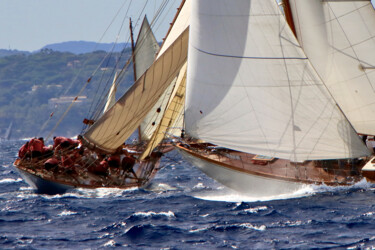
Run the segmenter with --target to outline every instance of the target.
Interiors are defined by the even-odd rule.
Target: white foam
[[[262,201],[279,200],[297,198],[306,197],[311,196],[318,193],[331,192],[336,192],[353,189],[371,189],[372,185],[364,179],[350,186],[328,186],[323,184],[319,185],[304,185],[302,188],[290,193],[280,195],[259,197],[260,196],[253,196],[245,194],[240,193],[226,188],[209,191],[192,196],[199,199],[214,201],[235,202],[251,202]]]
[[[77,214],[77,212],[69,211],[70,210],[66,210],[62,211],[59,215],[58,213],[58,216],[67,216]]]
[[[133,191],[139,189],[136,187],[132,188],[125,189],[115,188],[104,188],[88,189],[80,188],[76,190],[82,194],[78,197],[83,198],[102,198],[119,197],[123,196],[124,192],[126,192]]]
[[[151,211],[147,212],[137,212],[133,214],[134,216],[149,217],[157,215],[160,215],[170,217],[175,217],[175,215],[172,211],[164,212],[160,212],[158,213]]]
[[[260,211],[266,210],[268,209],[267,206],[260,206],[258,207],[246,209],[243,211],[250,213],[258,213]]]
[[[194,189],[203,189],[206,187],[202,184],[204,183],[200,183],[196,184],[193,188]]]
[[[255,226],[249,223],[242,223],[237,225],[241,226],[239,227],[247,228],[259,231],[263,231],[266,230],[266,226],[264,225],[259,226]]]
[[[0,184],[5,183],[11,183],[20,182],[23,180],[20,178],[16,179],[8,178],[4,178],[6,179],[2,179],[0,180]]]
[[[176,188],[164,183],[151,183],[150,185],[143,189],[148,190],[154,192],[158,192],[171,191],[176,190]]]
[[[110,240],[103,245],[105,247],[113,247],[117,244],[116,243],[114,240]]]

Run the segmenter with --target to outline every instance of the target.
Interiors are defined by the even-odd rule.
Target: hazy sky
[[[146,13],[150,22],[163,2],[167,4],[163,13],[156,24],[153,29],[158,41],[162,39],[166,33],[179,5],[182,0],[67,0],[0,0],[0,49],[13,49],[31,51],[37,50],[48,44],[69,41],[91,41],[98,42],[101,38],[107,28],[120,10],[118,16],[105,34],[101,42],[114,42],[119,33],[122,22],[124,24],[119,37],[119,42],[125,42],[129,35],[129,18],[130,16],[135,24],[144,6],[147,6],[141,17]]]

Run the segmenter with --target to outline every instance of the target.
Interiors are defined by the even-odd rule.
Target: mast
[[[297,37],[295,26],[293,19],[293,17],[291,9],[289,0],[283,0],[282,3],[282,4],[284,11],[286,20],[292,31],[295,36]]]
[[[181,4],[180,5],[177,9],[177,11],[174,17],[174,18],[170,24],[170,26],[167,32],[167,33],[163,39],[162,39],[163,41],[160,47],[160,49],[157,54],[158,55],[166,40],[166,39],[171,31],[173,26],[177,19],[182,9],[183,5],[184,5],[186,0],[182,0]]]
[[[133,67],[134,81],[137,81],[136,69],[135,60],[135,49],[133,33],[132,23],[131,18],[129,18],[129,22],[130,32],[131,39],[132,57]],[[141,129],[139,125],[138,130],[138,138],[139,144],[141,141]]]

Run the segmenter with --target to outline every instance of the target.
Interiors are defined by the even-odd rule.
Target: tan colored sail
[[[187,59],[187,52],[189,31],[186,29],[163,54],[153,64],[136,82],[123,97],[120,98],[115,105],[102,116],[84,135],[86,140],[102,150],[108,152],[113,152],[132,134],[171,82],[176,76]]]
[[[157,145],[164,139],[165,135],[169,128],[174,126],[178,120],[178,119],[183,111],[185,98],[186,80],[186,73],[187,63],[185,63],[181,70],[175,85],[175,90],[170,100],[159,125],[149,142],[146,148],[140,158],[143,159],[148,156]]]
[[[150,140],[154,133],[160,123],[163,116],[163,112],[159,112],[159,110],[165,110],[169,101],[177,79],[174,79],[157,102],[143,121],[140,127],[142,140]],[[181,3],[181,10],[177,14],[174,21],[160,50],[157,58],[161,56],[167,50],[170,45],[174,43],[175,39],[180,36],[183,31],[189,26],[190,20],[190,0],[187,0]]]

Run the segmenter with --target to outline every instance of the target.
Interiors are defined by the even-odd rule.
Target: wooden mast
[[[292,31],[297,38],[297,35],[293,19],[293,17],[291,9],[289,0],[283,0],[282,3],[285,15],[286,20]]]
[[[130,17],[129,19],[130,34],[131,40],[132,55],[133,69],[134,81],[138,80],[137,79],[136,69],[135,54],[135,49],[133,33],[132,22]],[[139,144],[141,141],[141,130],[139,125],[138,130],[138,138]]]

